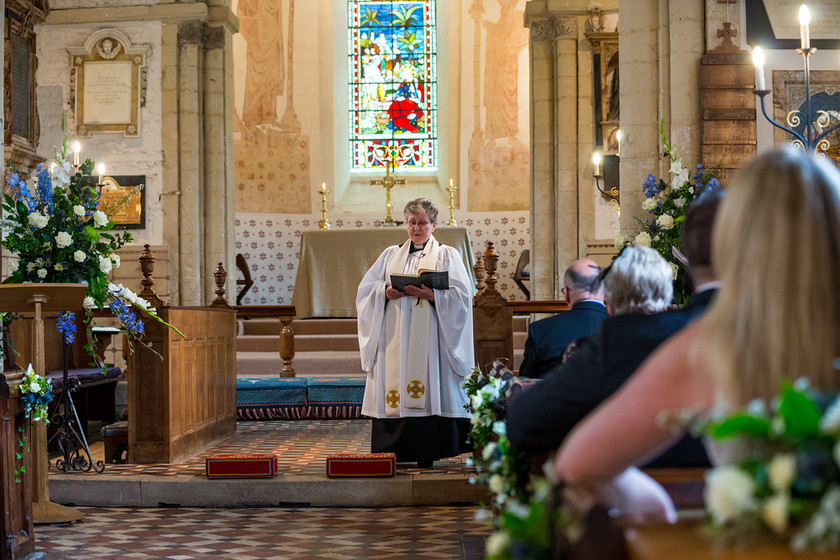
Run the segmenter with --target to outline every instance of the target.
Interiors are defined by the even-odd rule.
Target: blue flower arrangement
[[[681,227],[693,202],[707,193],[721,189],[720,168],[707,169],[701,163],[695,166],[693,175],[683,164],[671,145],[664,131],[664,120],[661,119],[659,128],[660,138],[664,148],[662,156],[670,158],[670,183],[649,173],[641,186],[646,199],[642,203],[642,209],[648,212],[648,217],[637,220],[640,226],[640,231],[634,238],[630,239],[622,235],[616,236],[615,245],[619,248],[629,244],[647,245],[658,251],[670,264],[674,272],[674,303],[679,304],[687,303],[691,290],[681,250]]]
[[[35,422],[49,423],[47,407],[52,398],[50,381],[36,373],[30,363],[21,381],[19,388],[19,394],[24,406],[24,415],[31,425]],[[22,425],[18,427],[19,434],[16,455],[18,461],[22,460],[25,453],[30,452],[30,446]],[[26,471],[25,465],[18,465],[15,469],[15,482],[21,482],[21,477]]]

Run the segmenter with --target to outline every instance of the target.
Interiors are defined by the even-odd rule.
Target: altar
[[[408,239],[405,228],[396,227],[392,228],[374,228],[302,231],[300,246],[300,257],[292,300],[298,319],[316,317],[320,318],[331,317],[347,318],[356,316],[355,299],[358,286],[365,273],[387,246],[400,244]],[[475,261],[471,247],[467,228],[459,226],[438,226],[433,235],[440,243],[454,247],[461,255],[474,286],[475,282],[472,267]]]

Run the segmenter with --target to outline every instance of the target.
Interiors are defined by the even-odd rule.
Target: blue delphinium
[[[144,325],[142,321],[138,319],[134,311],[132,311],[120,297],[112,296],[113,299],[109,306],[112,313],[121,320],[125,327],[132,334],[138,335],[144,333]]]
[[[643,189],[644,193],[647,198],[651,198],[657,194],[660,190],[656,177],[652,174],[648,174],[643,184]]]
[[[76,329],[74,312],[62,312],[58,314],[56,321],[56,327],[59,332],[63,334],[65,343],[69,345],[73,343],[75,336]]]

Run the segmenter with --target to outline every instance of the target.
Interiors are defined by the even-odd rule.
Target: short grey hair
[[[606,301],[615,315],[627,313],[639,313],[650,314],[662,311],[671,303],[673,292],[673,268],[656,250],[646,246],[637,245],[626,247],[609,268],[605,278],[605,293]]]
[[[407,222],[410,213],[425,213],[428,217],[431,223],[437,222],[439,214],[439,210],[435,204],[430,199],[424,198],[418,198],[408,202],[404,209],[404,217]]]

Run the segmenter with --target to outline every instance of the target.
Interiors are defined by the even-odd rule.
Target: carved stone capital
[[[555,29],[554,33],[556,38],[577,38],[578,32],[578,20],[573,17],[560,17],[552,19]]]
[[[530,22],[530,40],[533,43],[548,42],[554,41],[555,29],[553,20],[534,20]]]

